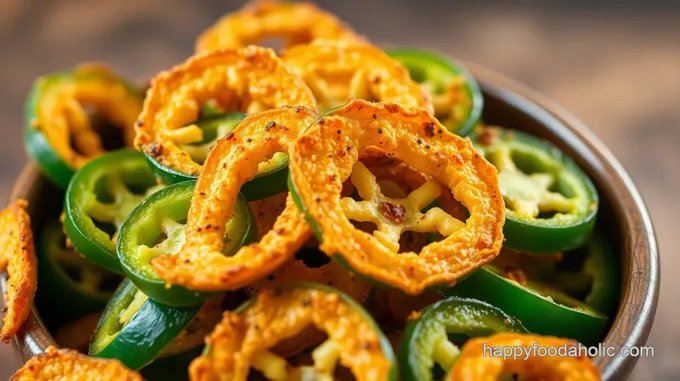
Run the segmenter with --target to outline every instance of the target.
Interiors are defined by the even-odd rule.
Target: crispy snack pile
[[[591,237],[599,202],[589,177],[546,141],[482,124],[483,96],[473,76],[461,65],[440,54],[417,49],[382,50],[333,15],[309,3],[255,1],[223,17],[197,38],[194,56],[156,75],[146,93],[102,66],[88,65],[38,78],[27,103],[26,142],[30,155],[46,176],[65,192],[52,204],[64,205],[60,224],[51,208],[33,210],[35,238],[25,200],[16,201],[0,214],[0,268],[7,271],[6,313],[0,339],[7,342],[17,335],[35,303],[63,349],[51,347],[25,364],[12,380],[335,380],[490,380],[503,375],[513,379],[596,380],[601,378],[589,357],[569,352],[520,360],[482,353],[482,345],[521,347],[576,347],[576,340],[593,345],[603,338],[618,290],[611,259],[601,241]],[[273,37],[284,40],[281,50],[257,45]]]

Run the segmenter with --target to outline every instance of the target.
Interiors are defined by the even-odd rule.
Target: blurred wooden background
[[[680,287],[680,279],[670,271],[680,265],[672,235],[677,234],[680,205],[675,197],[680,187],[680,45],[680,2],[646,1],[539,1],[503,2],[377,0],[347,1],[323,0],[320,4],[336,13],[374,41],[437,48],[460,58],[481,64],[534,87],[564,106],[587,124],[613,151],[629,172],[644,196],[652,213],[661,247],[662,263],[662,292],[655,325],[649,343],[655,347],[655,357],[640,359],[632,380],[678,380],[680,367],[677,357],[680,352],[680,304],[673,295]],[[195,37],[222,14],[238,7],[242,1],[114,0],[0,0],[0,163],[0,196],[7,197],[16,176],[26,160],[21,133],[24,98],[35,76],[85,61],[103,61],[130,78],[142,80],[181,61],[191,54]],[[9,347],[0,346],[0,378],[7,378],[17,364]]]

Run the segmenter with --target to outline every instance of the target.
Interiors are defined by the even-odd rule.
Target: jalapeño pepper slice
[[[461,136],[467,136],[480,120],[483,108],[483,97],[479,86],[474,78],[463,65],[452,60],[436,52],[427,50],[411,48],[397,48],[386,51],[389,55],[398,61],[408,69],[412,79],[421,84],[431,96],[435,115],[440,122],[452,132]]]
[[[75,171],[81,167],[88,161],[104,153],[109,149],[111,129],[122,128],[123,144],[131,147],[135,134],[133,127],[136,119],[142,109],[143,93],[102,66],[85,65],[70,71],[46,75],[37,79],[28,97],[25,113],[25,142],[28,154],[40,167],[43,173],[53,182],[62,188],[66,188]],[[100,123],[88,114],[87,108],[93,108],[96,116],[99,112],[116,127],[104,123]]]
[[[366,40],[357,34],[346,24],[331,13],[309,2],[287,2],[281,1],[271,2],[264,2],[248,3],[236,12],[231,12],[221,17],[218,21],[199,36],[196,42],[196,53],[200,53],[225,48],[235,48],[257,44],[268,38],[283,38],[285,48],[300,44],[306,44],[318,38],[356,42]]]
[[[316,110],[316,102],[311,91],[298,76],[294,75],[271,49],[253,46],[243,48],[219,50],[196,56],[166,72],[160,74],[154,78],[142,111],[136,124],[135,146],[167,169],[189,176],[198,176],[204,166],[192,158],[190,153],[183,148],[189,146],[189,151],[196,151],[192,144],[200,145],[207,140],[203,129],[194,123],[198,118],[204,104],[212,102],[211,107],[227,112],[238,111],[250,114],[285,106],[298,106]],[[252,185],[257,192],[245,195],[252,200],[274,194],[272,178]],[[284,156],[280,155],[267,165],[272,168],[262,168],[261,176],[265,173],[274,174],[286,167]],[[260,131],[257,140],[263,139],[273,125]],[[236,131],[227,131],[225,136],[235,135]],[[255,177],[257,171],[245,181]]]
[[[249,293],[255,294],[262,288],[273,288],[283,284],[299,282],[313,282],[332,286],[359,303],[364,303],[371,295],[371,286],[359,280],[316,248],[312,248],[310,243],[310,247],[306,247],[297,252],[295,258],[283,264],[280,268],[265,279],[248,288]],[[308,347],[324,342],[325,335],[314,327],[308,327],[293,338],[288,338],[284,343],[277,345],[276,353],[286,358],[296,355]]]
[[[611,245],[604,232],[596,230],[587,244],[577,249],[565,252],[561,256],[562,260],[554,262],[538,262],[533,265],[535,278],[573,297],[581,300],[594,309],[609,315],[614,314],[619,300],[620,279],[619,264]]]
[[[132,282],[125,279],[109,302],[103,312],[90,344],[89,355],[101,358],[115,358],[133,370],[141,369],[159,357],[180,355],[202,345],[202,336],[194,333],[199,330],[206,334],[204,326],[209,328],[218,321],[221,314],[219,307],[221,300],[210,301],[205,304],[188,307],[170,307],[154,302],[136,288]],[[198,316],[203,316],[196,328],[184,331]]]
[[[205,353],[190,365],[191,380],[227,379],[237,381],[246,380],[252,366],[270,380],[309,379],[332,379],[338,361],[349,369],[357,380],[397,380],[397,365],[391,345],[372,318],[358,303],[336,289],[315,283],[293,283],[270,289],[261,290],[258,295],[232,313],[225,313],[223,320],[208,338]],[[312,352],[313,366],[292,367],[283,359],[270,351],[277,343],[301,332],[311,324],[328,334],[328,339]]]
[[[241,191],[248,200],[259,200],[286,190],[288,156],[284,153],[276,153],[270,160],[260,163],[258,172],[253,179],[243,184]],[[218,139],[230,133],[245,117],[245,113],[231,113],[207,116],[194,123],[202,130],[203,141],[181,145],[177,146],[188,154],[194,162],[203,165],[207,157],[209,151]],[[194,174],[184,173],[179,170],[167,167],[154,158],[154,150],[142,150],[157,176],[164,184],[172,184],[184,181],[194,180],[198,177]]]
[[[38,260],[38,278],[40,285],[36,294],[37,301],[43,306],[49,306],[50,310],[58,311],[66,321],[91,313],[102,311],[121,279],[120,275],[111,272],[92,263],[73,250],[65,247],[65,237],[60,223],[55,220],[48,222],[42,227],[36,245]]]
[[[530,332],[542,335],[551,335],[575,339],[586,345],[593,345],[600,342],[607,328],[608,321],[607,317],[595,311],[585,304],[568,296],[557,290],[542,284],[522,279],[514,280],[511,273],[505,274],[499,269],[491,265],[486,265],[475,272],[463,282],[448,290],[443,291],[443,294],[474,298],[485,301],[501,309],[508,314],[518,319]]]
[[[64,227],[67,235],[76,250],[91,261],[114,272],[122,273],[115,246],[116,237],[121,226],[131,211],[148,195],[162,187],[158,185],[152,171],[141,153],[127,149],[109,153],[88,163],[76,173],[69,185],[65,196],[64,207],[65,216]]]
[[[117,243],[117,252],[123,270],[141,291],[157,302],[178,307],[198,304],[215,293],[199,293],[177,286],[166,287],[165,283],[151,266],[151,259],[163,254],[173,255],[180,251],[186,239],[185,225],[195,185],[195,181],[187,181],[169,186],[150,196],[132,212],[121,228]],[[257,240],[257,231],[251,211],[245,198],[239,194],[236,201],[233,216],[226,225],[226,230],[222,252],[226,255],[233,255],[241,246]]]
[[[405,330],[399,345],[399,356],[402,381],[424,381],[433,379],[433,373],[436,363],[446,372],[451,369],[460,352],[459,348],[449,339],[448,335],[464,335],[469,337],[486,336],[501,332],[514,332],[529,333],[518,320],[514,319],[498,308],[480,300],[452,297],[430,305],[421,312],[416,320],[410,321]]]
[[[546,141],[518,131],[501,129],[496,127],[486,127],[475,136],[475,144],[489,161],[496,166],[506,207],[506,221],[504,226],[505,246],[512,249],[527,251],[534,253],[552,253],[572,249],[583,245],[589,238],[595,225],[599,201],[598,194],[594,185],[588,176],[570,159],[557,148]]]
[[[177,256],[162,255],[152,260],[153,269],[168,283],[182,286],[195,291],[214,291],[239,289],[263,278],[274,271],[297,251],[311,235],[302,215],[290,199],[282,213],[277,217],[273,227],[255,243],[241,247],[233,256],[223,256],[222,251],[224,243],[224,228],[232,214],[241,185],[257,173],[259,163],[267,160],[278,152],[287,152],[290,145],[317,117],[316,113],[303,107],[283,107],[250,115],[231,133],[219,140],[210,153],[203,171],[197,181],[187,218],[186,241]]]
[[[395,103],[375,103],[362,100],[354,100],[315,124],[296,140],[291,149],[289,191],[319,240],[321,250],[366,279],[383,286],[394,287],[414,296],[431,287],[450,286],[467,273],[489,262],[498,255],[502,244],[502,227],[504,219],[504,209],[495,169],[472,146],[469,140],[452,134],[424,109],[408,110]],[[376,147],[433,177],[402,200],[385,196],[371,173],[357,158],[366,147]],[[405,231],[438,232],[447,237],[442,240],[425,246],[420,252],[398,252],[400,233]],[[471,213],[464,223],[440,208],[431,208],[425,213],[420,212],[444,191],[450,191]],[[358,202],[349,197],[341,197],[343,182],[349,178],[364,201]],[[378,229],[371,235],[356,228],[350,220],[375,222]]]
[[[300,76],[314,93],[322,113],[347,103],[349,99],[363,99],[373,101],[386,101],[398,103],[406,108],[423,108],[431,112],[433,108],[429,95],[409,75],[408,71],[398,62],[377,47],[367,43],[348,43],[347,41],[318,39],[308,44],[291,47],[284,52],[283,59],[293,72]]]

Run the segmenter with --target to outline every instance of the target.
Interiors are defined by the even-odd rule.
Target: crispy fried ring
[[[145,99],[144,106],[136,125],[135,147],[142,149],[164,166],[194,177],[200,173],[202,166],[192,160],[188,153],[177,146],[201,141],[203,137],[202,130],[196,125],[188,125],[196,120],[202,105],[212,99],[227,111],[237,110],[252,113],[284,106],[300,106],[316,110],[316,102],[311,91],[302,80],[290,71],[271,49],[251,46],[237,50],[231,49],[219,50],[190,58],[184,63],[155,77]],[[252,136],[260,139],[261,134]]]
[[[303,282],[312,282],[329,285],[336,288],[361,304],[368,299],[372,287],[358,279],[335,262],[331,262],[318,268],[308,268],[303,261],[298,259],[292,259],[285,263],[268,278],[258,282],[248,289],[255,294],[261,289],[276,287],[286,283]],[[307,327],[297,335],[282,342],[276,346],[274,352],[286,358],[296,355],[308,347],[321,343],[326,335],[314,327]]]
[[[338,358],[341,364],[351,370],[357,380],[390,380],[392,356],[391,349],[381,336],[379,329],[371,320],[369,315],[362,312],[344,297],[337,293],[328,291],[320,285],[307,288],[300,287],[262,290],[253,302],[238,313],[226,312],[223,320],[207,339],[208,352],[191,363],[189,371],[192,380],[246,380],[252,366],[257,366],[262,371],[275,373],[277,377],[269,379],[287,379],[283,373],[295,372],[288,366],[281,366],[280,358],[268,351],[282,340],[296,335],[306,327],[313,325],[324,331],[329,336],[326,347],[333,349],[321,351],[315,358],[315,368],[325,371],[332,371]],[[321,344],[316,352],[326,344]]]
[[[41,130],[60,157],[72,168],[77,169],[93,158],[106,152],[101,138],[96,132],[84,106],[94,106],[112,122],[122,130],[126,146],[131,146],[135,136],[134,123],[141,110],[142,94],[128,86],[108,68],[99,64],[91,63],[76,67],[71,74],[54,75],[43,78],[37,83],[35,91],[41,96],[35,107],[35,119],[31,121],[33,128]]]
[[[516,374],[522,377],[552,381],[589,381],[602,380],[600,375],[589,357],[578,354],[574,357],[568,353],[577,352],[578,343],[572,340],[546,336],[512,333],[501,333],[488,337],[472,338],[464,346],[452,369],[446,379],[450,381],[490,381],[497,380],[502,374]],[[512,356],[504,358],[496,352],[497,348],[503,350],[512,350],[518,347],[529,353],[528,359],[524,356],[527,352],[522,352],[523,356],[516,358]],[[540,348],[547,351],[559,353],[555,356],[542,356],[538,355]],[[568,347],[567,356],[560,355],[558,349]],[[536,350],[532,350],[534,345],[538,345]],[[492,351],[489,356],[489,347]]]
[[[317,116],[315,112],[301,107],[285,107],[248,116],[231,134],[218,141],[207,158],[205,169],[197,180],[186,223],[186,241],[180,252],[173,256],[162,255],[151,260],[153,267],[168,284],[176,284],[198,291],[217,291],[238,289],[271,273],[295,253],[312,234],[303,216],[289,196],[284,210],[278,217],[273,227],[256,243],[242,247],[231,257],[224,256],[221,252],[224,242],[225,226],[233,212],[235,199],[243,183],[254,177],[258,169],[258,163],[268,160],[277,152],[287,152],[294,139],[313,123]]]
[[[345,104],[349,99],[356,98],[377,101],[391,101],[399,103],[406,108],[419,107],[432,111],[433,105],[427,92],[423,90],[419,84],[412,80],[407,69],[380,49],[370,44],[352,44],[342,41],[316,40],[307,45],[299,45],[287,50],[282,57],[295,73],[299,75],[312,90],[322,111]]]
[[[237,48],[256,43],[270,37],[283,37],[286,47],[310,42],[317,38],[363,42],[365,39],[357,34],[348,26],[332,14],[319,8],[311,3],[285,3],[274,1],[257,1],[246,5],[238,11],[225,15],[211,27],[202,33],[196,41],[196,49],[197,53],[223,48]]]
[[[407,110],[395,103],[373,103],[360,100],[355,100],[317,123],[296,141],[290,152],[290,188],[296,191],[308,217],[316,223],[312,226],[322,242],[321,250],[347,264],[356,272],[380,283],[398,288],[409,294],[417,294],[432,286],[453,284],[457,279],[476,268],[490,262],[498,255],[503,241],[504,205],[495,168],[479,154],[470,141],[450,133],[430,114],[423,110]],[[411,252],[396,254],[375,237],[355,228],[346,216],[340,198],[341,185],[350,176],[361,150],[370,146],[375,146],[428,174],[451,191],[455,197],[469,210],[470,216],[462,227],[441,241],[429,244],[418,253]]]
[[[49,381],[56,380],[87,381],[95,379],[99,381],[143,381],[142,376],[126,368],[118,360],[98,359],[88,357],[72,350],[63,349],[59,350],[53,346],[49,346],[45,353],[37,356],[26,362],[23,367],[14,374],[10,381]]]
[[[7,271],[9,276],[5,298],[6,312],[0,337],[3,342],[8,343],[21,327],[29,314],[37,287],[37,264],[30,218],[26,210],[28,202],[24,200],[17,200],[0,213],[0,246],[2,250],[0,254],[0,271]]]

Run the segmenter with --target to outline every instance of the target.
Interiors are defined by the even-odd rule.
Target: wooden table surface
[[[680,188],[680,55],[680,7],[658,1],[657,5],[642,6],[634,1],[620,1],[592,6],[583,1],[573,2],[559,1],[551,2],[527,1],[511,7],[507,1],[483,8],[479,3],[394,0],[364,0],[360,2],[320,1],[374,41],[431,47],[486,66],[532,86],[564,106],[588,125],[615,153],[640,189],[651,211],[659,240],[663,266],[661,296],[655,323],[649,342],[655,349],[654,357],[640,359],[632,380],[679,380],[680,304],[673,295],[680,287],[680,279],[670,271],[680,264],[672,238],[677,233],[680,205],[675,198]],[[6,198],[19,171],[26,160],[22,138],[23,100],[35,76],[84,61],[103,61],[130,78],[142,80],[181,61],[191,54],[195,36],[222,14],[237,7],[241,1],[122,0],[58,1],[1,0],[0,6],[0,163],[0,196]],[[17,364],[9,347],[0,346],[0,378],[7,378]]]

